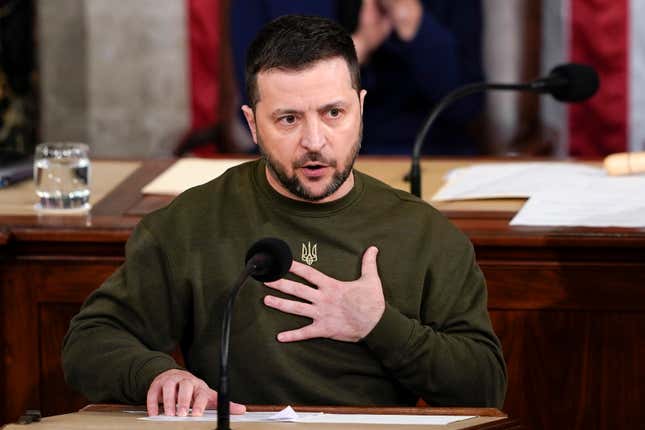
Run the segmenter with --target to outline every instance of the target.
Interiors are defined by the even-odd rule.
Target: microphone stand
[[[250,275],[260,282],[274,281],[284,276],[288,271],[292,261],[292,255],[288,246],[284,241],[274,238],[264,238],[253,244],[247,253],[245,266],[243,271],[238,278],[234,287],[229,294],[222,321],[222,332],[220,350],[220,374],[218,391],[217,414],[217,420],[218,424],[216,430],[230,430],[229,380],[228,376],[230,335],[230,329],[234,304],[240,290]]]
[[[454,90],[441,99],[437,105],[432,109],[425,121],[423,126],[417,135],[415,139],[412,156],[412,162],[409,177],[411,185],[410,192],[421,199],[421,171],[420,166],[421,150],[427,134],[431,126],[435,121],[439,114],[449,105],[457,100],[478,92],[490,90],[529,90],[542,92],[541,83],[537,81],[532,83],[512,84],[507,84],[480,82],[466,85]]]
[[[250,259],[237,280],[234,288],[229,295],[223,317],[222,334],[220,346],[220,381],[218,391],[217,414],[218,423],[216,430],[230,430],[230,415],[229,392],[228,363],[230,339],[230,329],[233,309],[235,300],[241,288],[249,277],[257,271],[257,264],[254,259]]]

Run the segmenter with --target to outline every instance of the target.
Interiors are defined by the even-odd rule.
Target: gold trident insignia
[[[302,244],[302,254],[301,259],[306,263],[311,266],[315,262],[317,261],[317,244],[314,244],[313,247],[309,241],[307,244],[308,245]]]

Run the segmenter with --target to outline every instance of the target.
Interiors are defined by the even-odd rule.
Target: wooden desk
[[[438,205],[470,238],[476,247],[478,261],[486,275],[489,291],[489,308],[495,329],[502,342],[509,372],[509,386],[504,411],[537,428],[612,428],[637,427],[645,418],[645,410],[640,403],[645,396],[645,367],[640,364],[645,354],[645,229],[551,228],[509,227],[508,221],[523,201],[515,201]],[[60,346],[70,318],[78,311],[81,301],[123,261],[123,245],[141,215],[169,201],[164,197],[141,197],[138,190],[169,165],[171,161],[148,161],[93,207],[92,213],[85,217],[0,216],[0,352],[0,423],[14,420],[26,409],[40,409],[46,416],[75,410],[87,402],[65,386],[60,367]],[[407,168],[407,160],[361,159],[357,167],[398,186],[405,186],[401,179]],[[438,186],[438,178],[449,167],[469,161],[444,161],[424,162],[424,190],[427,196]],[[95,163],[95,181],[99,175],[99,163]],[[0,189],[0,206],[6,204]]]
[[[388,414],[411,415],[467,415],[476,417],[446,425],[425,425],[424,429],[462,430],[467,429],[476,430],[520,430],[526,428],[496,409],[479,408],[405,408],[349,407],[295,407],[296,412],[319,412],[341,414]],[[160,423],[139,420],[141,415],[124,412],[146,409],[120,405],[91,405],[75,413],[44,418],[41,422],[30,424],[29,428],[45,430],[82,429],[90,428],[98,430],[104,430],[131,428],[158,428]],[[333,428],[328,424],[314,424],[278,422],[272,423],[231,423],[231,428],[243,430],[261,429],[290,430],[328,429]],[[374,428],[381,430],[418,429],[419,425],[400,425],[334,424],[333,430],[352,430]],[[174,423],[163,423],[164,428],[172,429],[212,429],[216,427],[216,422],[176,422]],[[282,410],[284,406],[248,406],[248,412],[265,412]],[[5,430],[15,430],[25,428],[18,425],[8,425]]]

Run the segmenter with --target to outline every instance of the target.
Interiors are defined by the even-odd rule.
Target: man
[[[142,219],[126,246],[126,263],[89,298],[72,322],[64,343],[63,364],[68,382],[94,401],[146,402],[150,415],[158,414],[160,401],[167,415],[200,415],[206,406],[215,408],[221,317],[228,293],[240,271],[247,247],[260,237],[281,237],[298,253],[287,278],[263,285],[253,280],[240,291],[232,324],[230,365],[232,413],[244,413],[244,404],[413,405],[420,397],[435,405],[501,406],[505,389],[505,366],[487,314],[485,284],[468,240],[428,204],[351,169],[361,142],[361,116],[366,92],[360,89],[359,68],[351,38],[339,25],[321,17],[285,16],[264,27],[248,51],[247,82],[251,103],[242,109],[264,158],[231,169],[219,178],[182,194],[167,207]],[[168,353],[180,344],[187,368],[183,371]]]

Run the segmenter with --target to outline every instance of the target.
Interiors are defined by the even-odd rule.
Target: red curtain
[[[221,34],[219,30],[221,7],[220,0],[186,0],[188,13],[189,57],[190,73],[189,71],[190,91],[191,128],[189,135],[203,132],[211,128],[219,121],[218,114],[218,104],[220,96],[220,70],[219,66],[221,43]],[[207,144],[194,147],[192,151],[197,155],[207,155],[218,152],[216,144]]]
[[[629,33],[629,0],[571,0],[570,53],[572,62],[591,64],[598,70],[601,84],[598,93],[589,101],[579,104],[572,104],[569,111],[569,145],[571,156],[604,156],[611,153],[625,151],[627,147],[628,107]]]

